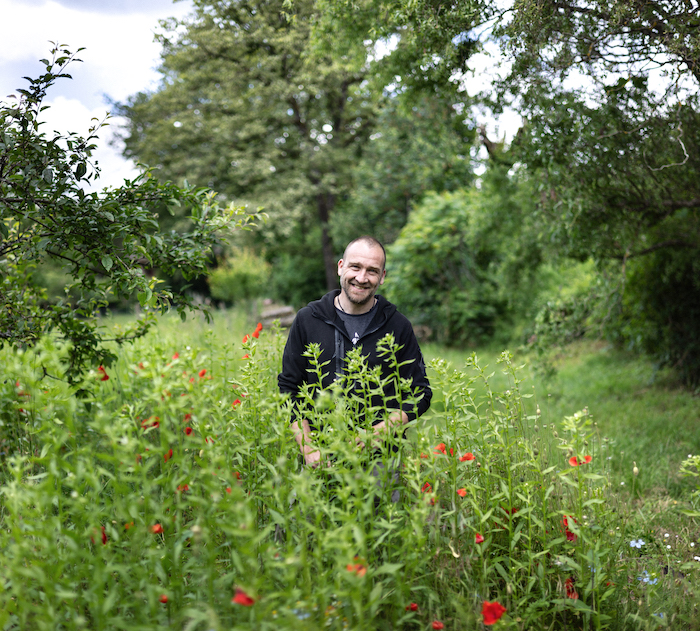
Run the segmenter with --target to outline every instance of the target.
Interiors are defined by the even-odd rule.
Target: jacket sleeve
[[[410,362],[400,368],[402,378],[409,379],[418,400],[416,404],[406,401],[401,405],[403,411],[407,414],[409,422],[419,417],[429,409],[432,397],[432,392],[426,371],[424,359],[417,340],[409,321],[405,320],[404,334],[399,341],[402,346],[397,358],[399,362]]]
[[[281,393],[290,393],[293,409],[292,421],[299,419],[299,411],[302,405],[299,391],[306,379],[307,371],[307,362],[303,354],[307,344],[302,330],[300,314],[297,315],[290,329],[283,353],[282,362],[282,370],[278,376],[278,386]]]

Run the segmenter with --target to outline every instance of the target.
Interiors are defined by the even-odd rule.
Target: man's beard
[[[368,303],[374,296],[376,289],[373,292],[370,286],[370,290],[366,297],[362,299],[353,298],[349,290],[351,286],[350,282],[344,279],[341,283],[341,287],[345,295],[350,302],[356,305],[364,305]]]

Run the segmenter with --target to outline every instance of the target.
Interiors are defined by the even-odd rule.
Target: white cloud
[[[45,132],[54,128],[63,133],[70,131],[86,135],[93,117],[102,120],[109,109],[106,96],[115,101],[123,101],[137,92],[155,88],[160,78],[156,70],[160,60],[160,45],[154,42],[154,34],[158,29],[158,20],[170,17],[182,17],[191,10],[191,0],[168,4],[160,0],[124,1],[90,0],[89,5],[82,9],[67,7],[54,0],[0,0],[0,100],[27,85],[22,76],[36,77],[45,70],[38,59],[50,57],[50,41],[66,45],[74,51],[81,47],[85,48],[78,56],[84,62],[71,64],[68,69],[73,80],[60,79],[49,91],[45,103],[50,106],[45,115]],[[110,126],[101,130],[96,157],[100,164],[103,176],[97,183],[98,187],[122,185],[124,177],[133,177],[136,173],[131,163],[123,159],[117,149],[108,145],[120,120],[115,118],[110,120]],[[72,4],[86,6],[87,2],[73,0]],[[127,7],[118,13],[119,7]]]

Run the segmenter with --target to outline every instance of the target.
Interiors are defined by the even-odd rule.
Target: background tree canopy
[[[678,366],[689,384],[700,380],[697,276],[700,124],[698,103],[699,33],[698,9],[688,2],[623,0],[612,7],[596,0],[563,0],[551,3],[435,3],[428,0],[197,2],[190,19],[163,24],[163,83],[155,93],[135,95],[121,110],[130,120],[125,136],[127,154],[159,168],[160,177],[213,186],[229,199],[267,208],[272,220],[261,233],[241,239],[239,247],[251,247],[272,263],[269,287],[274,297],[300,304],[336,284],[335,262],[346,241],[368,231],[394,243],[406,285],[396,295],[409,288],[423,295],[402,308],[423,308],[439,338],[457,341],[484,339],[508,323],[543,346],[592,330]],[[478,122],[475,103],[499,113],[509,106],[521,114],[525,123],[510,148],[495,144],[483,135],[493,165],[482,179],[473,177]],[[488,41],[501,46],[507,69],[489,94],[470,94],[468,78],[474,54]],[[447,265],[434,274],[423,253],[440,251],[452,216],[460,218],[458,244],[447,248],[459,273],[451,276]],[[597,273],[577,291],[558,294],[552,277],[590,261]],[[541,306],[535,337],[525,324]],[[533,284],[551,289],[551,296],[525,290]],[[443,287],[440,299],[432,298],[436,287]]]

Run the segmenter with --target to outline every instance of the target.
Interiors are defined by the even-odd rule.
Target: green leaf
[[[109,272],[113,266],[113,262],[112,258],[108,255],[104,255],[101,260],[102,264],[107,272]]]

